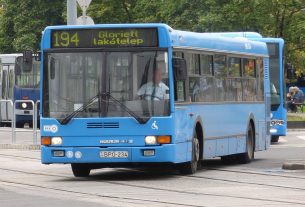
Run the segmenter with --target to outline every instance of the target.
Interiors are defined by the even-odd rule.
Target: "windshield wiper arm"
[[[95,100],[101,96],[101,95],[99,92],[97,95],[93,97],[84,105],[79,108],[75,111],[66,116],[63,120],[60,121],[61,124],[64,125],[68,124],[72,118],[73,118],[80,113],[87,109]]]
[[[145,124],[149,119],[150,118],[144,118],[139,116],[131,110],[123,103],[112,96],[110,92],[104,92],[106,93],[102,93],[102,96],[109,98],[108,99],[110,98],[118,105],[129,114],[133,117],[141,124]]]

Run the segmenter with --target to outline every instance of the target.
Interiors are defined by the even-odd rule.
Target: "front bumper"
[[[270,134],[273,136],[286,136],[286,125],[274,125],[276,126],[271,126],[270,129]]]
[[[155,146],[133,147],[107,147],[103,148],[99,147],[51,147],[41,146],[41,158],[43,164],[62,163],[117,163],[154,163],[152,162],[161,163],[176,163],[176,146],[173,144],[166,144],[168,145]],[[128,158],[100,158],[100,151],[128,151]],[[55,157],[53,152],[57,150],[63,150],[65,153],[63,157]],[[155,154],[152,156],[144,156],[144,150],[155,150]]]

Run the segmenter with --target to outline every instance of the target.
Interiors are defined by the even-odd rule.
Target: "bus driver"
[[[161,70],[158,68],[154,71],[153,80],[143,85],[142,86],[138,91],[137,94],[142,100],[164,100],[169,99],[169,89],[167,85],[162,82],[162,77]]]

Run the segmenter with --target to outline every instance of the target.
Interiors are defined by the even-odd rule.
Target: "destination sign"
[[[82,29],[60,30],[53,30],[51,34],[51,48],[89,48],[128,47],[158,47],[158,34],[156,28],[145,28],[137,29],[125,28],[123,29]]]

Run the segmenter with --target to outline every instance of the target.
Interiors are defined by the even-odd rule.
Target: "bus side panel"
[[[179,107],[175,107],[175,143],[177,147],[176,154],[177,163],[178,162],[186,162],[191,160],[192,156],[192,141],[194,125],[194,122],[188,114],[189,114],[189,108],[186,106],[177,106]]]
[[[204,158],[210,158],[218,156],[223,156],[233,154],[242,153],[246,151],[246,133],[250,117],[250,113],[254,115],[257,146],[256,150],[261,150],[265,148],[265,138],[260,131],[264,130],[265,118],[265,108],[263,103],[243,104],[234,103],[232,104],[209,104],[186,106],[184,107],[189,107],[190,112],[194,113],[196,117],[202,117],[204,136]],[[193,129],[193,125],[189,125],[189,127],[181,129],[186,136],[187,130],[190,137],[190,133]],[[262,123],[262,126],[261,126],[257,123]],[[190,146],[187,150],[191,150]]]

